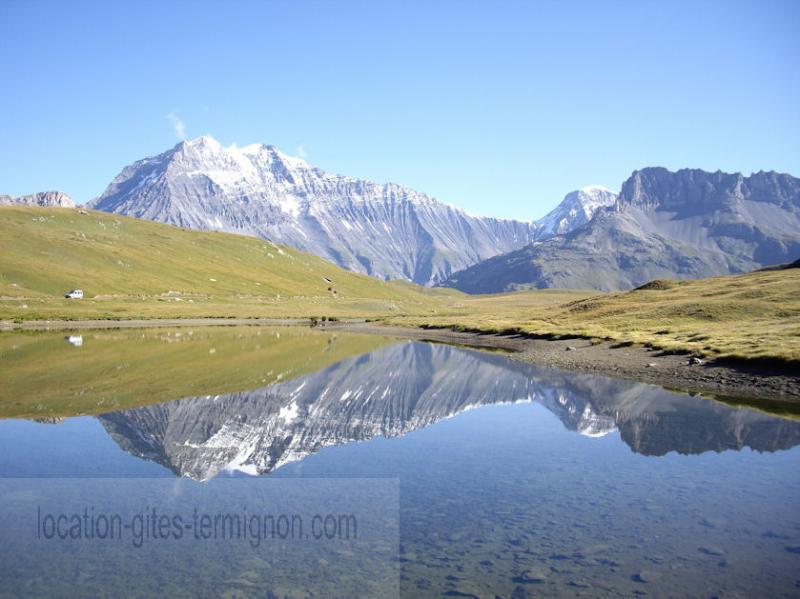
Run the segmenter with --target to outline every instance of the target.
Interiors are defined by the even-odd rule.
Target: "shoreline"
[[[344,319],[340,321],[319,323],[318,330],[372,334],[465,346],[476,349],[508,351],[511,359],[547,367],[638,381],[678,391],[710,396],[719,399],[728,398],[766,404],[774,408],[784,404],[787,410],[796,412],[800,405],[800,374],[787,367],[753,363],[730,364],[708,361],[701,364],[691,364],[688,355],[666,354],[640,346],[613,347],[611,342],[600,342],[583,339],[555,340],[534,338],[526,336],[454,331],[449,329],[425,329],[383,324],[354,319]],[[309,326],[311,319],[291,318],[191,318],[186,319],[49,321],[30,321],[19,323],[0,321],[0,331],[42,331],[199,326]]]
[[[738,365],[707,361],[697,365],[690,364],[689,355],[666,354],[640,346],[612,347],[612,342],[592,342],[586,339],[552,340],[513,335],[453,331],[449,329],[417,329],[372,323],[353,323],[341,327],[354,332],[380,334],[466,346],[481,349],[497,349],[509,351],[509,359],[547,367],[637,381],[691,394],[708,396],[717,399],[730,399],[766,402],[774,408],[783,403],[787,409],[797,413],[800,409],[800,374],[785,367],[745,363]],[[330,329],[337,328],[335,324],[325,328]]]

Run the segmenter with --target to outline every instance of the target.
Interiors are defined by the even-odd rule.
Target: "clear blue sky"
[[[293,154],[305,152],[308,161],[332,172],[406,184],[473,212],[530,219],[545,214],[567,191],[593,183],[617,189],[634,168],[652,165],[746,172],[771,169],[800,175],[800,1],[768,1],[448,2],[444,1],[108,2],[0,0],[0,193],[20,194],[60,188],[82,202],[99,194],[124,165],[176,144],[175,118],[184,124],[187,137],[209,133],[225,144],[271,143]]]

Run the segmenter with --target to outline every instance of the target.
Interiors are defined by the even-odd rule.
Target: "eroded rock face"
[[[437,283],[453,272],[490,257],[522,247],[533,239],[536,227],[527,222],[473,216],[409,188],[394,184],[384,184],[327,173],[271,146],[224,147],[208,136],[178,144],[167,152],[128,165],[88,207],[200,230],[220,230],[270,239],[321,256],[345,268],[385,279],[405,279],[421,284]]]
[[[601,207],[588,223],[571,231],[491,259],[452,275],[443,285],[469,292],[488,293],[524,288],[588,288],[602,290],[618,290],[634,288],[654,279],[690,279],[746,272],[770,265],[790,262],[800,257],[800,179],[776,172],[761,172],[745,177],[740,174],[713,173],[688,169],[672,172],[662,168],[647,168],[635,172],[624,184],[613,206]]]
[[[374,438],[400,436],[478,406],[525,401],[539,401],[557,416],[568,429],[595,438],[620,430],[621,437],[635,452],[657,456],[672,451],[692,453],[749,447],[762,451],[772,451],[800,444],[800,423],[673,393],[646,384],[541,368],[474,351],[408,341],[342,361],[310,375],[257,390],[212,397],[195,397],[99,416],[100,421],[119,446],[134,455],[160,463],[177,474],[205,480],[227,469],[262,475],[314,453],[327,446]]]
[[[64,193],[59,191],[46,191],[22,196],[14,197],[7,195],[0,195],[0,206],[9,205],[49,207],[59,207],[68,208],[75,207],[75,204],[71,197]]]

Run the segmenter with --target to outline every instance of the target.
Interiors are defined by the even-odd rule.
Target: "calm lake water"
[[[227,328],[1,335],[0,340],[0,590],[1,596],[102,596],[427,597],[652,596],[661,597],[800,597],[800,420],[637,383],[522,364],[496,354],[433,344],[294,328]]]

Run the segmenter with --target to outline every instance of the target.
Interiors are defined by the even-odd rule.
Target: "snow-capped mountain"
[[[531,399],[535,383],[518,374],[510,376],[497,357],[450,347],[416,342],[404,342],[339,362],[312,374],[252,391],[213,397],[195,397],[103,415],[98,418],[117,443],[126,451],[162,464],[180,475],[206,480],[225,470],[235,470],[253,474],[266,474],[285,464],[297,461],[326,447],[379,436],[396,437],[429,425],[469,408],[489,404]]]
[[[396,437],[481,406],[524,401],[540,402],[569,429],[588,437],[601,437],[617,430],[634,451],[656,456],[673,451],[692,453],[749,447],[768,452],[800,444],[800,423],[671,392],[643,383],[543,368],[480,352],[418,342],[401,342],[358,357],[349,358],[311,374],[255,390],[224,395],[194,397],[101,415],[100,421],[118,445],[131,454],[160,463],[179,475],[206,480],[226,470],[262,475],[330,446],[379,437]]]
[[[244,147],[224,147],[211,137],[205,136],[179,144],[158,156],[140,160],[124,168],[100,197],[89,203],[91,208],[197,229],[226,231],[265,238],[316,254],[348,269],[386,279],[405,279],[421,284],[433,284],[446,278],[449,274],[490,257],[525,246],[534,238],[535,226],[527,222],[475,216],[406,187],[394,184],[384,184],[327,173],[271,146],[257,144]]]
[[[75,203],[69,195],[60,191],[46,191],[22,196],[14,197],[7,195],[0,195],[0,206],[11,205],[45,207],[59,207],[68,208],[75,207]]]
[[[541,240],[557,235],[565,234],[589,222],[600,208],[612,206],[617,202],[617,194],[608,189],[601,186],[588,186],[567,194],[559,205],[544,217],[534,222],[537,228],[536,239]]]
[[[577,288],[605,290],[629,289],[658,278],[689,279],[747,272],[766,266],[790,262],[800,257],[800,179],[777,172],[760,172],[747,176],[690,169],[671,172],[663,168],[653,167],[636,171],[625,181],[614,206],[598,209],[590,221],[570,232],[538,240],[526,247],[488,260],[452,275],[444,284],[471,293],[489,293],[528,288]]]

